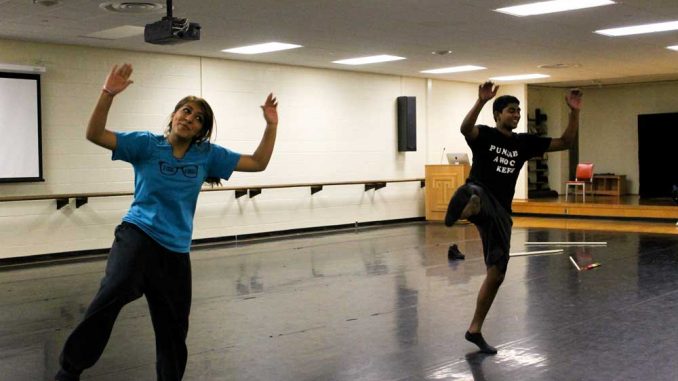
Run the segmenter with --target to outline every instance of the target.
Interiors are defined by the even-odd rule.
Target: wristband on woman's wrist
[[[103,88],[102,86],[102,91],[103,91],[108,94],[112,96],[116,95],[115,94],[115,93],[104,86]]]

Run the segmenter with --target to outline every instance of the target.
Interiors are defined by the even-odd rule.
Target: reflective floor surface
[[[283,238],[196,249],[192,254],[194,286],[186,380],[323,380],[677,380],[678,364],[674,351],[678,335],[678,235],[516,227],[512,235],[513,253],[561,248],[562,254],[517,256],[511,259],[507,276],[484,326],[484,336],[500,350],[494,357],[478,354],[475,347],[463,339],[474,309],[476,296],[485,272],[478,235],[472,224],[452,227],[422,222]],[[58,352],[96,291],[105,263],[102,258],[82,262],[0,270],[0,379],[4,381],[50,380],[56,370]],[[123,309],[104,355],[96,365],[84,373],[82,380],[154,380],[154,339],[146,302],[143,298]],[[605,246],[527,246],[524,242],[605,241]],[[467,260],[447,262],[447,247],[456,242]],[[598,261],[600,268],[577,272],[569,255],[581,266]]]

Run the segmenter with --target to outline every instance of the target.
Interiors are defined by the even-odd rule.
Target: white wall
[[[279,99],[280,124],[276,149],[268,169],[261,173],[236,173],[225,186],[281,184],[309,182],[424,178],[424,165],[430,160],[428,133],[437,134],[429,124],[427,80],[421,79],[181,56],[0,40],[3,63],[46,66],[47,71],[42,77],[42,116],[44,183],[0,184],[1,196],[122,191],[133,191],[133,170],[127,163],[110,161],[110,152],[85,141],[84,130],[104,79],[114,63],[130,62],[134,67],[133,85],[117,97],[109,115],[108,127],[113,130],[148,130],[162,132],[175,103],[186,94],[203,95],[215,109],[217,124],[216,142],[244,153],[252,152],[258,143],[265,125],[259,107],[271,90]],[[308,187],[268,190],[254,198],[235,198],[232,191],[204,193],[200,196],[195,221],[194,239],[381,220],[424,217],[423,190],[417,182],[392,183],[381,190],[364,192],[362,186],[330,186],[312,196]],[[113,230],[129,207],[131,197],[90,198],[88,204],[76,209],[74,204],[57,211],[53,201],[0,202],[0,258],[5,258],[111,247]],[[397,153],[396,97],[401,95],[417,96],[418,151]],[[434,117],[458,115],[471,105],[445,104],[445,110],[435,110]],[[473,85],[444,83],[450,92],[473,90],[464,99],[473,99],[477,91]]]
[[[678,111],[678,81],[657,83],[621,85],[584,88],[583,108],[581,112],[579,138],[579,161],[584,162],[593,162],[595,173],[613,173],[625,175],[627,180],[627,193],[638,194],[639,187],[638,178],[638,149],[637,118],[638,114],[668,113]],[[530,107],[557,111],[557,104],[563,102],[564,90],[552,89],[540,89],[541,97],[539,101],[531,98]],[[562,168],[560,179],[549,178],[551,184],[561,184],[568,178],[566,163]],[[567,109],[561,109],[561,123],[564,127],[567,122]],[[567,154],[561,154],[562,160],[566,162]],[[551,127],[551,114],[549,114],[549,127]]]

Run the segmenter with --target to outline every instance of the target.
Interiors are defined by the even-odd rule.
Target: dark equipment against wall
[[[416,151],[416,97],[412,96],[401,96],[397,98],[397,113],[398,135],[398,151],[402,152],[407,151]]]

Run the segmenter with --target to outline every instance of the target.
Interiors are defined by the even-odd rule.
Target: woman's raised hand
[[[266,121],[267,125],[277,125],[278,123],[277,105],[277,100],[271,92],[266,99],[265,103],[261,106],[263,113],[263,115]]]
[[[129,79],[131,75],[133,70],[131,65],[126,63],[119,67],[115,64],[114,66],[106,79],[103,89],[103,91],[113,96],[121,92],[127,88],[133,81]]]

